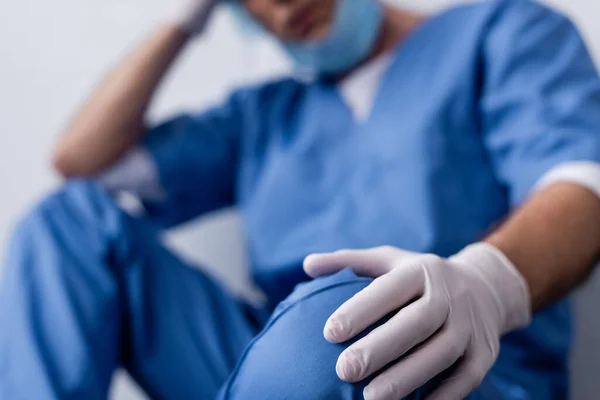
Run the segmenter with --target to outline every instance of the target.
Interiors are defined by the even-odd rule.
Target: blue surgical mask
[[[378,0],[336,0],[335,18],[330,30],[324,38],[318,41],[304,42],[281,42],[298,67],[311,74],[322,75],[341,73],[351,68],[365,59],[372,50],[379,35],[383,20],[383,7]],[[228,3],[241,31],[245,37],[259,35],[266,31],[254,20],[239,1],[232,0]]]
[[[350,69],[368,57],[378,39],[383,20],[383,6],[376,0],[337,0],[334,23],[328,33],[322,40],[311,42],[284,42],[283,46],[298,65],[299,67],[307,69],[318,75],[326,75],[340,73]]]

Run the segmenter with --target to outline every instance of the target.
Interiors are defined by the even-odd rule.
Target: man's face
[[[250,13],[267,29],[283,41],[307,41],[318,40],[322,38],[326,35],[334,21],[335,4],[337,0],[241,0]]]

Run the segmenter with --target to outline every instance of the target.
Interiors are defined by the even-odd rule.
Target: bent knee
[[[339,306],[370,284],[371,279],[357,277],[351,270],[347,269],[329,277],[321,278],[299,285],[295,290],[275,311],[264,329],[248,347],[227,384],[220,393],[220,400],[231,400],[251,398],[302,400],[306,399],[325,400],[346,400],[363,399],[363,390],[373,377],[372,376],[359,383],[352,384],[341,381],[336,374],[337,359],[346,348],[388,320],[384,318],[351,341],[340,344],[329,343],[324,338],[323,329],[328,318]],[[501,399],[498,390],[487,378],[481,386],[470,396],[468,400],[489,399]],[[418,399],[433,391],[446,375],[441,374],[404,399]]]
[[[329,316],[346,301],[369,284],[371,280],[357,277],[348,269],[337,274],[299,285],[295,291],[276,310],[265,328],[248,348],[222,394],[222,399],[253,398],[322,399],[361,399],[363,390],[367,382],[352,384],[341,381],[337,376],[335,369],[337,358],[350,343],[334,344],[327,342],[323,335],[323,329]]]
[[[32,227],[49,226],[60,227],[64,225],[72,225],[77,224],[85,226],[88,230],[101,227],[108,227],[114,218],[121,213],[118,206],[111,196],[98,185],[91,181],[81,180],[75,180],[67,183],[59,189],[44,198],[20,219],[15,228],[16,237],[21,233],[29,233]]]
[[[12,232],[9,249],[9,254],[20,253],[28,253],[30,258],[41,249],[58,248],[100,250],[110,238],[114,237],[122,231],[123,213],[109,195],[93,182],[83,181],[74,181],[66,184],[60,189],[44,198],[18,221]]]

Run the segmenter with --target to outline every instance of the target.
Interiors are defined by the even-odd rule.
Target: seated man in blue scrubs
[[[186,45],[201,33],[216,3],[212,0],[191,0],[113,71],[76,117],[55,151],[54,165],[70,182],[36,206],[18,225],[9,248],[0,294],[0,399],[105,399],[115,370],[123,366],[152,398],[327,399],[397,399],[406,397],[434,399],[562,399],[567,397],[567,357],[570,341],[569,304],[560,298],[588,276],[600,253],[600,80],[579,33],[565,16],[528,0],[496,0],[455,7],[430,18],[371,0],[245,0],[231,5],[245,24],[275,36],[297,65],[312,79],[284,78],[235,91],[223,105],[201,113],[179,115],[154,127],[146,126],[146,110],[159,83]],[[237,205],[243,219],[254,279],[267,295],[269,304],[257,310],[235,298],[206,274],[192,269],[161,245],[159,233],[210,211]],[[116,206],[112,193],[131,191],[144,202],[145,215],[133,218]]]

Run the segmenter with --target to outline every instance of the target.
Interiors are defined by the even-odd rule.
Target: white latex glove
[[[178,26],[183,30],[192,36],[199,35],[203,31],[212,12],[219,0],[180,0],[173,2],[171,15],[169,19],[170,22]]]
[[[346,349],[339,357],[336,368],[339,377],[346,382],[358,382],[375,373],[390,363],[396,362],[378,374],[364,390],[365,400],[403,398],[459,361],[451,376],[442,383],[428,399],[462,399],[477,388],[496,360],[499,350],[499,339],[502,334],[525,325],[530,321],[530,298],[525,280],[508,259],[497,249],[489,244],[479,243],[468,247],[448,260],[433,255],[410,253],[390,246],[365,250],[345,250],[328,254],[315,254],[306,258],[304,265],[306,272],[313,277],[329,274],[350,266],[356,274],[375,278],[371,284],[340,307],[328,320],[324,329],[325,338],[330,342],[339,343],[347,341],[390,313],[395,313],[388,321]]]

